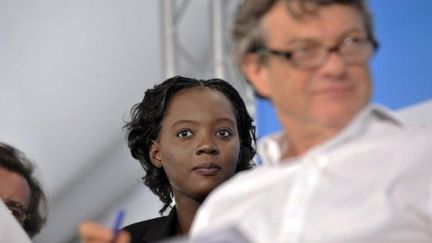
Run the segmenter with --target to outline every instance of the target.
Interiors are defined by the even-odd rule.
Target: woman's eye
[[[177,137],[183,138],[185,137],[189,137],[193,135],[191,131],[187,130],[182,130],[177,133]]]
[[[221,136],[222,137],[228,137],[232,135],[231,131],[230,131],[227,129],[221,129],[217,131],[217,135]]]

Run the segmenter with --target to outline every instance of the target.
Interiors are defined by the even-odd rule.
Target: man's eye
[[[366,38],[361,37],[357,37],[351,36],[349,37],[345,37],[347,38],[343,39],[343,45],[348,47],[352,46],[356,46],[361,45],[366,42]]]
[[[15,203],[15,204],[12,205],[12,204],[7,205],[8,208],[13,216],[19,220],[19,221],[22,220],[23,216],[24,218],[26,214],[24,207],[20,206],[19,205]]]
[[[304,46],[296,48],[292,51],[300,53],[305,52],[311,52],[309,51],[313,50],[317,48],[313,46]]]
[[[232,135],[232,132],[227,129],[221,129],[217,131],[217,135],[223,137],[228,137]]]
[[[306,46],[294,49],[292,52],[293,56],[296,58],[307,58],[314,57],[320,52],[320,48],[318,46],[314,45],[312,46]]]
[[[181,138],[188,137],[189,137],[193,135],[191,131],[187,130],[182,130],[180,131],[176,134],[178,138],[179,137]]]
[[[13,216],[18,217],[20,217],[22,214],[20,210],[16,209],[12,208],[14,209],[10,209]]]

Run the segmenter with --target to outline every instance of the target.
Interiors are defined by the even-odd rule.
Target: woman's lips
[[[197,165],[192,169],[195,173],[206,176],[212,176],[217,174],[221,169],[221,167],[217,164],[213,162],[208,162],[210,163],[202,163]]]

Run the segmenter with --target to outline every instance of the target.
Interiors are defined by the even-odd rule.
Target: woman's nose
[[[216,145],[212,140],[212,139],[206,137],[206,138],[201,139],[200,143],[198,145],[197,143],[196,152],[197,155],[204,154],[210,154],[214,155],[219,154],[219,151]]]

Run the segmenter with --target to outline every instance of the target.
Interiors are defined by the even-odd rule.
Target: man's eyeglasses
[[[4,203],[11,212],[13,216],[17,219],[18,222],[22,225],[24,224],[25,220],[30,218],[30,216],[27,212],[23,205],[17,202],[11,201],[5,201]]]
[[[294,49],[291,51],[284,51],[276,50],[266,47],[257,48],[256,53],[263,55],[272,55],[281,57],[292,62],[293,65],[302,69],[313,69],[319,67],[325,63],[331,52],[337,52],[344,61],[348,64],[362,64],[368,62],[374,51],[377,47],[377,44],[371,42],[368,38],[360,37],[346,37],[336,45],[329,48],[319,44],[318,43],[306,45],[305,47]]]

